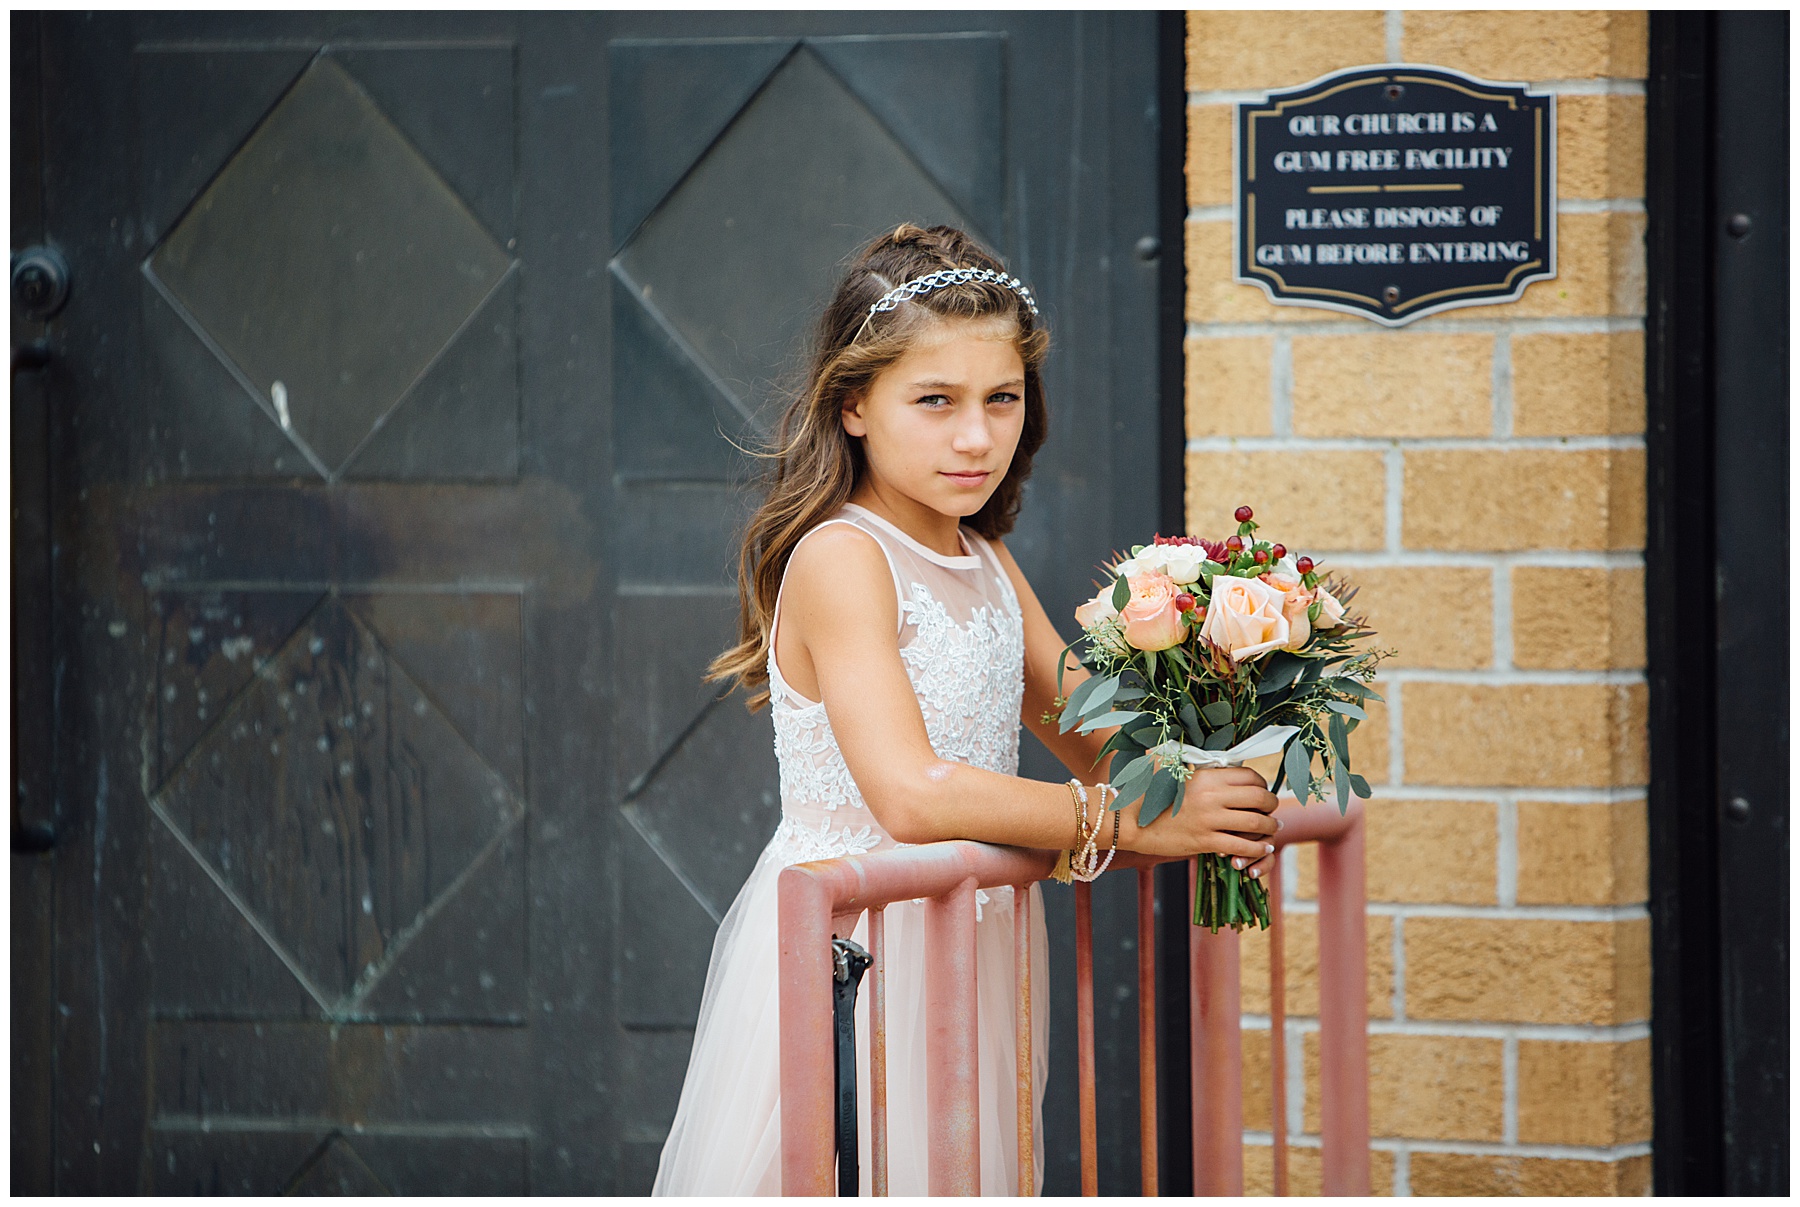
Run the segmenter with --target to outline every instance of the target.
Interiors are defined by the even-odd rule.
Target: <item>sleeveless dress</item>
[[[837,746],[823,703],[804,699],[783,680],[773,652],[780,596],[772,621],[768,674],[781,795],[781,820],[717,932],[686,1078],[655,1181],[654,1194],[781,1194],[780,1155],[777,878],[789,864],[898,847],[866,806]],[[935,752],[940,757],[1016,776],[1023,683],[1023,630],[1019,602],[991,545],[967,529],[960,530],[967,555],[950,557],[930,549],[864,507],[849,504],[803,537],[831,524],[850,524],[877,540],[892,571],[900,612],[897,641]],[[977,893],[978,1078],[981,1193],[1011,1196],[1017,1187],[1012,889]],[[886,909],[886,985],[890,1194],[925,1195],[927,1186],[923,908],[917,902],[896,902]],[[1032,887],[1033,1059],[1036,1187],[1043,1185],[1042,1100],[1047,1068],[1047,949],[1040,889]],[[866,975],[857,1000],[861,1190],[869,1195],[872,1152],[869,1129],[868,1008],[874,980]],[[853,936],[867,948],[866,915]]]

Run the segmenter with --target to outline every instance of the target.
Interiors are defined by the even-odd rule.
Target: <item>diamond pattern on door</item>
[[[623,247],[612,267],[638,300],[691,354],[719,391],[746,415],[768,402],[804,327],[828,292],[841,259],[869,236],[902,221],[970,225],[968,218],[899,141],[808,47],[795,50]]]
[[[511,258],[447,183],[338,62],[322,55],[308,67],[145,262],[144,272],[324,478],[335,479],[512,269]]]
[[[501,850],[526,809],[502,772],[482,757],[351,609],[332,597],[266,663],[150,802],[157,816],[331,1017],[354,1017],[370,992],[466,885],[493,879],[487,865],[518,867],[517,857]],[[517,875],[501,875],[500,897],[516,896]],[[509,997],[523,971],[503,962]],[[470,969],[472,975],[498,983],[494,971]]]

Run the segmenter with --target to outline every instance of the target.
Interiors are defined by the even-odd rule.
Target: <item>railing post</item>
[[[888,1197],[888,1141],[885,984],[885,906],[879,906],[868,910],[870,949],[873,960],[870,1007],[871,1161],[871,1191],[873,1197]]]
[[[833,1135],[834,1083],[832,1005],[831,900],[826,886],[801,867],[782,871],[778,886],[780,923],[779,1026],[782,1088],[780,1102],[782,1138],[781,1185],[783,1195],[831,1195],[835,1194]]]
[[[1035,1168],[1035,1125],[1033,1053],[1032,1049],[1033,1009],[1031,977],[1032,883],[1014,886],[1015,1025],[1016,1183],[1018,1197],[1033,1197],[1036,1193]]]
[[[927,1097],[928,1127],[928,1193],[934,1196],[980,1194],[977,1005],[975,977],[975,878],[971,876],[951,891],[924,903]]]
[[[1319,955],[1323,1192],[1328,1195],[1368,1196],[1370,1190],[1365,892],[1365,821],[1359,813],[1338,839],[1319,843]]]
[[[1096,1069],[1094,1026],[1091,883],[1078,880],[1074,885],[1076,935],[1077,1075],[1081,1194],[1086,1197],[1098,1196],[1098,1179]]]
[[[1190,926],[1190,996],[1194,1195],[1241,1195],[1243,1191],[1243,1126],[1241,1060],[1239,947],[1237,933],[1226,928],[1215,934],[1204,927]],[[1190,862],[1190,900],[1197,885],[1198,859]]]
[[[1156,971],[1156,945],[1154,865],[1137,869],[1138,911],[1137,948],[1138,960],[1140,1147],[1140,1194],[1144,1197],[1159,1197],[1158,1110],[1157,1098]]]

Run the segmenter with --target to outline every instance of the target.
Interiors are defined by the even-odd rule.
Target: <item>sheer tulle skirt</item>
[[[784,861],[766,849],[718,930],[680,1103],[662,1154],[654,1194],[780,1194],[780,1153],[777,880]],[[984,1195],[1012,1195],[1017,1189],[1013,926],[1012,890],[989,890],[976,930],[981,1190]],[[923,908],[904,901],[886,909],[888,1043],[889,1190],[895,1196],[927,1193],[927,1152]],[[1036,1132],[1034,1186],[1042,1189],[1042,1103],[1047,1068],[1047,948],[1040,889],[1032,887],[1033,1071]],[[871,1147],[869,1130],[868,1013],[873,978],[865,976],[857,1007],[862,1194],[870,1194]],[[866,916],[853,937],[867,947]]]

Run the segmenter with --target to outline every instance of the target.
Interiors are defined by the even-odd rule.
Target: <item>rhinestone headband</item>
[[[1017,278],[985,268],[957,268],[940,270],[904,283],[887,293],[870,307],[868,316],[894,310],[903,302],[940,288],[974,282],[990,282],[999,284],[1014,291],[1025,303],[1034,317],[1038,315],[1038,308],[1029,289]]]

